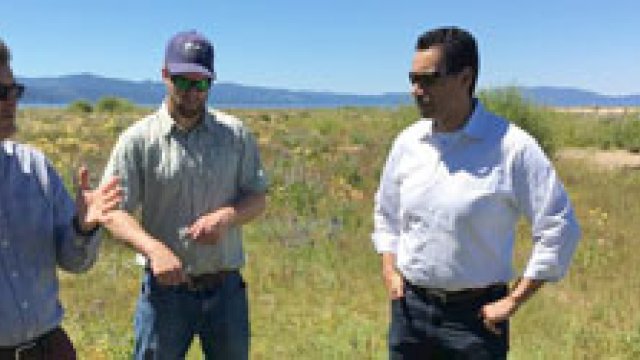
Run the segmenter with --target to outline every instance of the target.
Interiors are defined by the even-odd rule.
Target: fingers
[[[498,324],[503,321],[497,321],[490,319],[490,318],[486,312],[486,308],[484,306],[480,311],[478,315],[479,317],[482,321],[486,329],[495,334],[496,335],[500,335],[502,334],[502,330],[498,327]]]
[[[484,319],[483,322],[486,328],[493,333],[497,335],[501,335],[502,333],[502,331],[499,327],[498,329],[498,324],[492,322],[488,320]]]
[[[398,272],[394,272],[389,274],[389,273],[384,275],[385,280],[385,284],[387,288],[388,294],[391,300],[395,300],[404,297],[404,281],[402,276]]]
[[[159,264],[158,262],[155,267],[152,261],[152,271],[154,275],[160,284],[168,286],[173,285],[178,285],[187,281],[187,275],[183,270],[181,264],[176,258],[174,263],[172,259],[168,258],[166,259],[161,259]],[[168,264],[164,262],[170,262]]]
[[[118,199],[118,201],[122,200],[124,193],[123,189],[118,187],[118,188],[113,189],[105,193],[103,193],[103,202],[106,204]]]
[[[180,269],[176,269],[171,271],[154,274],[158,282],[162,285],[169,286],[173,286],[181,284],[187,282],[188,278],[184,272]]]
[[[83,165],[78,168],[77,177],[75,180],[78,182],[75,184],[77,189],[82,190],[88,190],[90,189],[89,180],[89,172],[87,168]]]
[[[391,299],[394,300],[404,297],[404,283],[402,282],[397,282],[392,286],[391,293]]]
[[[192,225],[188,229],[187,233],[193,241],[204,244],[214,244],[220,237],[220,231],[218,227],[209,225],[205,218],[200,218]]]
[[[113,210],[118,209],[121,202],[121,197],[115,197],[104,202],[102,212],[103,215]]]
[[[99,188],[104,192],[113,191],[111,190],[117,189],[121,189],[119,185],[120,185],[120,178],[116,176],[112,177]]]

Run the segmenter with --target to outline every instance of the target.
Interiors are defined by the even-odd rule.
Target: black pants
[[[433,359],[506,359],[508,348],[508,322],[501,323],[499,327],[502,331],[501,335],[497,335],[487,330],[478,314],[483,305],[501,298],[505,296],[507,291],[506,287],[499,287],[476,298],[458,302],[444,302],[437,298],[425,295],[405,282],[405,297],[391,302],[391,323],[389,333],[389,359],[394,360]]]
[[[77,355],[74,347],[65,331],[60,327],[58,327],[28,344],[24,344],[15,348],[0,348],[0,360],[13,360],[17,359],[24,360],[75,360]]]

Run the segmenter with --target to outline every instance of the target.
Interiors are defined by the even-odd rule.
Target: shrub
[[[86,100],[78,100],[73,102],[67,106],[67,110],[71,112],[87,113],[91,113],[93,110],[93,106],[91,103]]]
[[[543,108],[525,99],[517,88],[513,87],[502,88],[480,91],[479,97],[487,109],[497,114],[514,123],[526,131],[535,138],[548,156],[553,156],[555,149],[555,144],[553,139],[551,130],[545,118],[552,116]]]
[[[133,110],[135,106],[132,102],[126,99],[115,97],[104,97],[99,99],[95,106],[95,110],[102,112],[125,112]]]

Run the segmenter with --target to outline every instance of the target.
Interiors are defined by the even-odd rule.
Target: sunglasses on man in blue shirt
[[[0,84],[0,101],[6,101],[12,98],[18,101],[23,95],[25,90],[25,86],[18,83],[8,84],[9,85]]]

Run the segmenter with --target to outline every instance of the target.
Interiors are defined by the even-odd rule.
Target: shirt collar
[[[161,105],[158,111],[158,118],[160,129],[162,134],[166,136],[170,135],[175,128],[177,131],[177,126],[175,121],[170,114],[165,100]],[[214,115],[207,111],[206,110],[204,120],[192,130],[197,130],[201,128],[208,131],[213,131],[215,126]]]
[[[484,120],[486,119],[487,113],[480,101],[475,98],[473,100],[473,112],[462,129],[458,130],[462,135],[472,139],[483,139],[487,134],[487,128]],[[423,139],[427,140],[433,136],[433,126],[434,122],[433,119],[423,119],[427,121],[427,125]]]

